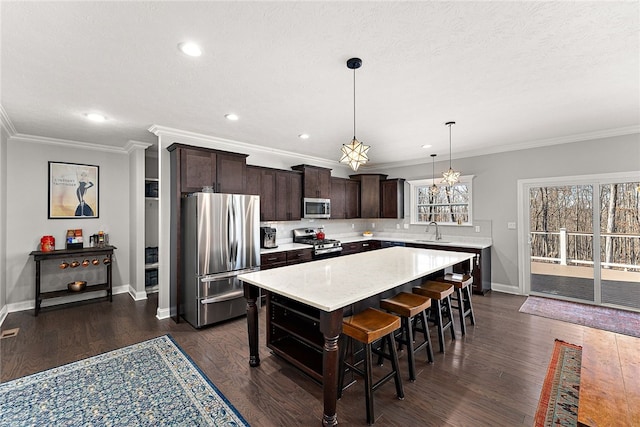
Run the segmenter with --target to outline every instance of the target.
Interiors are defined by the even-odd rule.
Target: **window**
[[[440,224],[448,224],[471,225],[473,220],[472,213],[472,185],[473,175],[460,177],[460,182],[452,186],[448,186],[435,182],[439,190],[437,194],[430,194],[430,188],[434,182],[432,179],[428,179],[409,181],[411,192],[411,224],[427,224],[434,221]]]

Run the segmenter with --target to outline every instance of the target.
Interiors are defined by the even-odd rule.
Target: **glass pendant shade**
[[[449,170],[443,173],[443,182],[448,184],[450,186],[454,185],[455,183],[459,182],[460,172],[457,172],[450,168],[449,169]]]
[[[347,61],[347,68],[354,70],[353,77],[353,140],[348,144],[343,144],[341,149],[342,155],[340,159],[340,163],[345,163],[349,165],[353,171],[357,171],[360,166],[368,162],[368,158],[367,153],[370,148],[370,146],[365,145],[356,139],[356,109],[355,86],[355,70],[362,65],[362,60],[358,58],[352,58]]]
[[[442,182],[447,184],[449,187],[459,182],[460,172],[453,171],[451,164],[451,126],[456,123],[454,121],[445,123],[449,127],[450,157],[450,165],[449,170],[443,173],[443,178]]]
[[[350,144],[343,144],[341,151],[343,152],[340,162],[349,164],[353,171],[357,171],[361,164],[365,164],[368,160],[367,153],[370,147],[361,143],[354,137]]]
[[[435,170],[434,166],[436,154],[431,154],[432,160],[432,185],[429,189],[429,193],[434,196],[438,194],[439,192],[439,187],[436,185],[435,180]]]

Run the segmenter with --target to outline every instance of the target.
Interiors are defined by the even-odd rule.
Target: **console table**
[[[76,249],[67,249],[50,251],[46,252],[40,251],[34,251],[29,254],[34,257],[36,265],[35,288],[35,304],[34,315],[37,316],[40,310],[43,299],[56,298],[71,295],[105,290],[110,302],[112,301],[112,266],[114,246],[107,246],[103,247],[96,247]],[[78,259],[82,260],[91,256],[100,257],[100,262],[103,263],[103,259],[108,259],[107,263],[103,264],[106,268],[107,275],[105,283],[87,285],[83,291],[70,291],[66,289],[47,292],[41,292],[41,261],[57,259]]]

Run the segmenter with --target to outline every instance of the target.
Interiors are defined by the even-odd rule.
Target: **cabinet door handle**
[[[367,243],[363,243],[362,245],[363,247],[367,247],[370,245]]]

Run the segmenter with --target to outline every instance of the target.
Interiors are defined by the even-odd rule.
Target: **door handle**
[[[243,290],[239,290],[237,291],[236,291],[221,295],[201,300],[201,304],[205,305],[206,304],[222,302],[231,300],[236,299],[244,295],[244,291]]]

